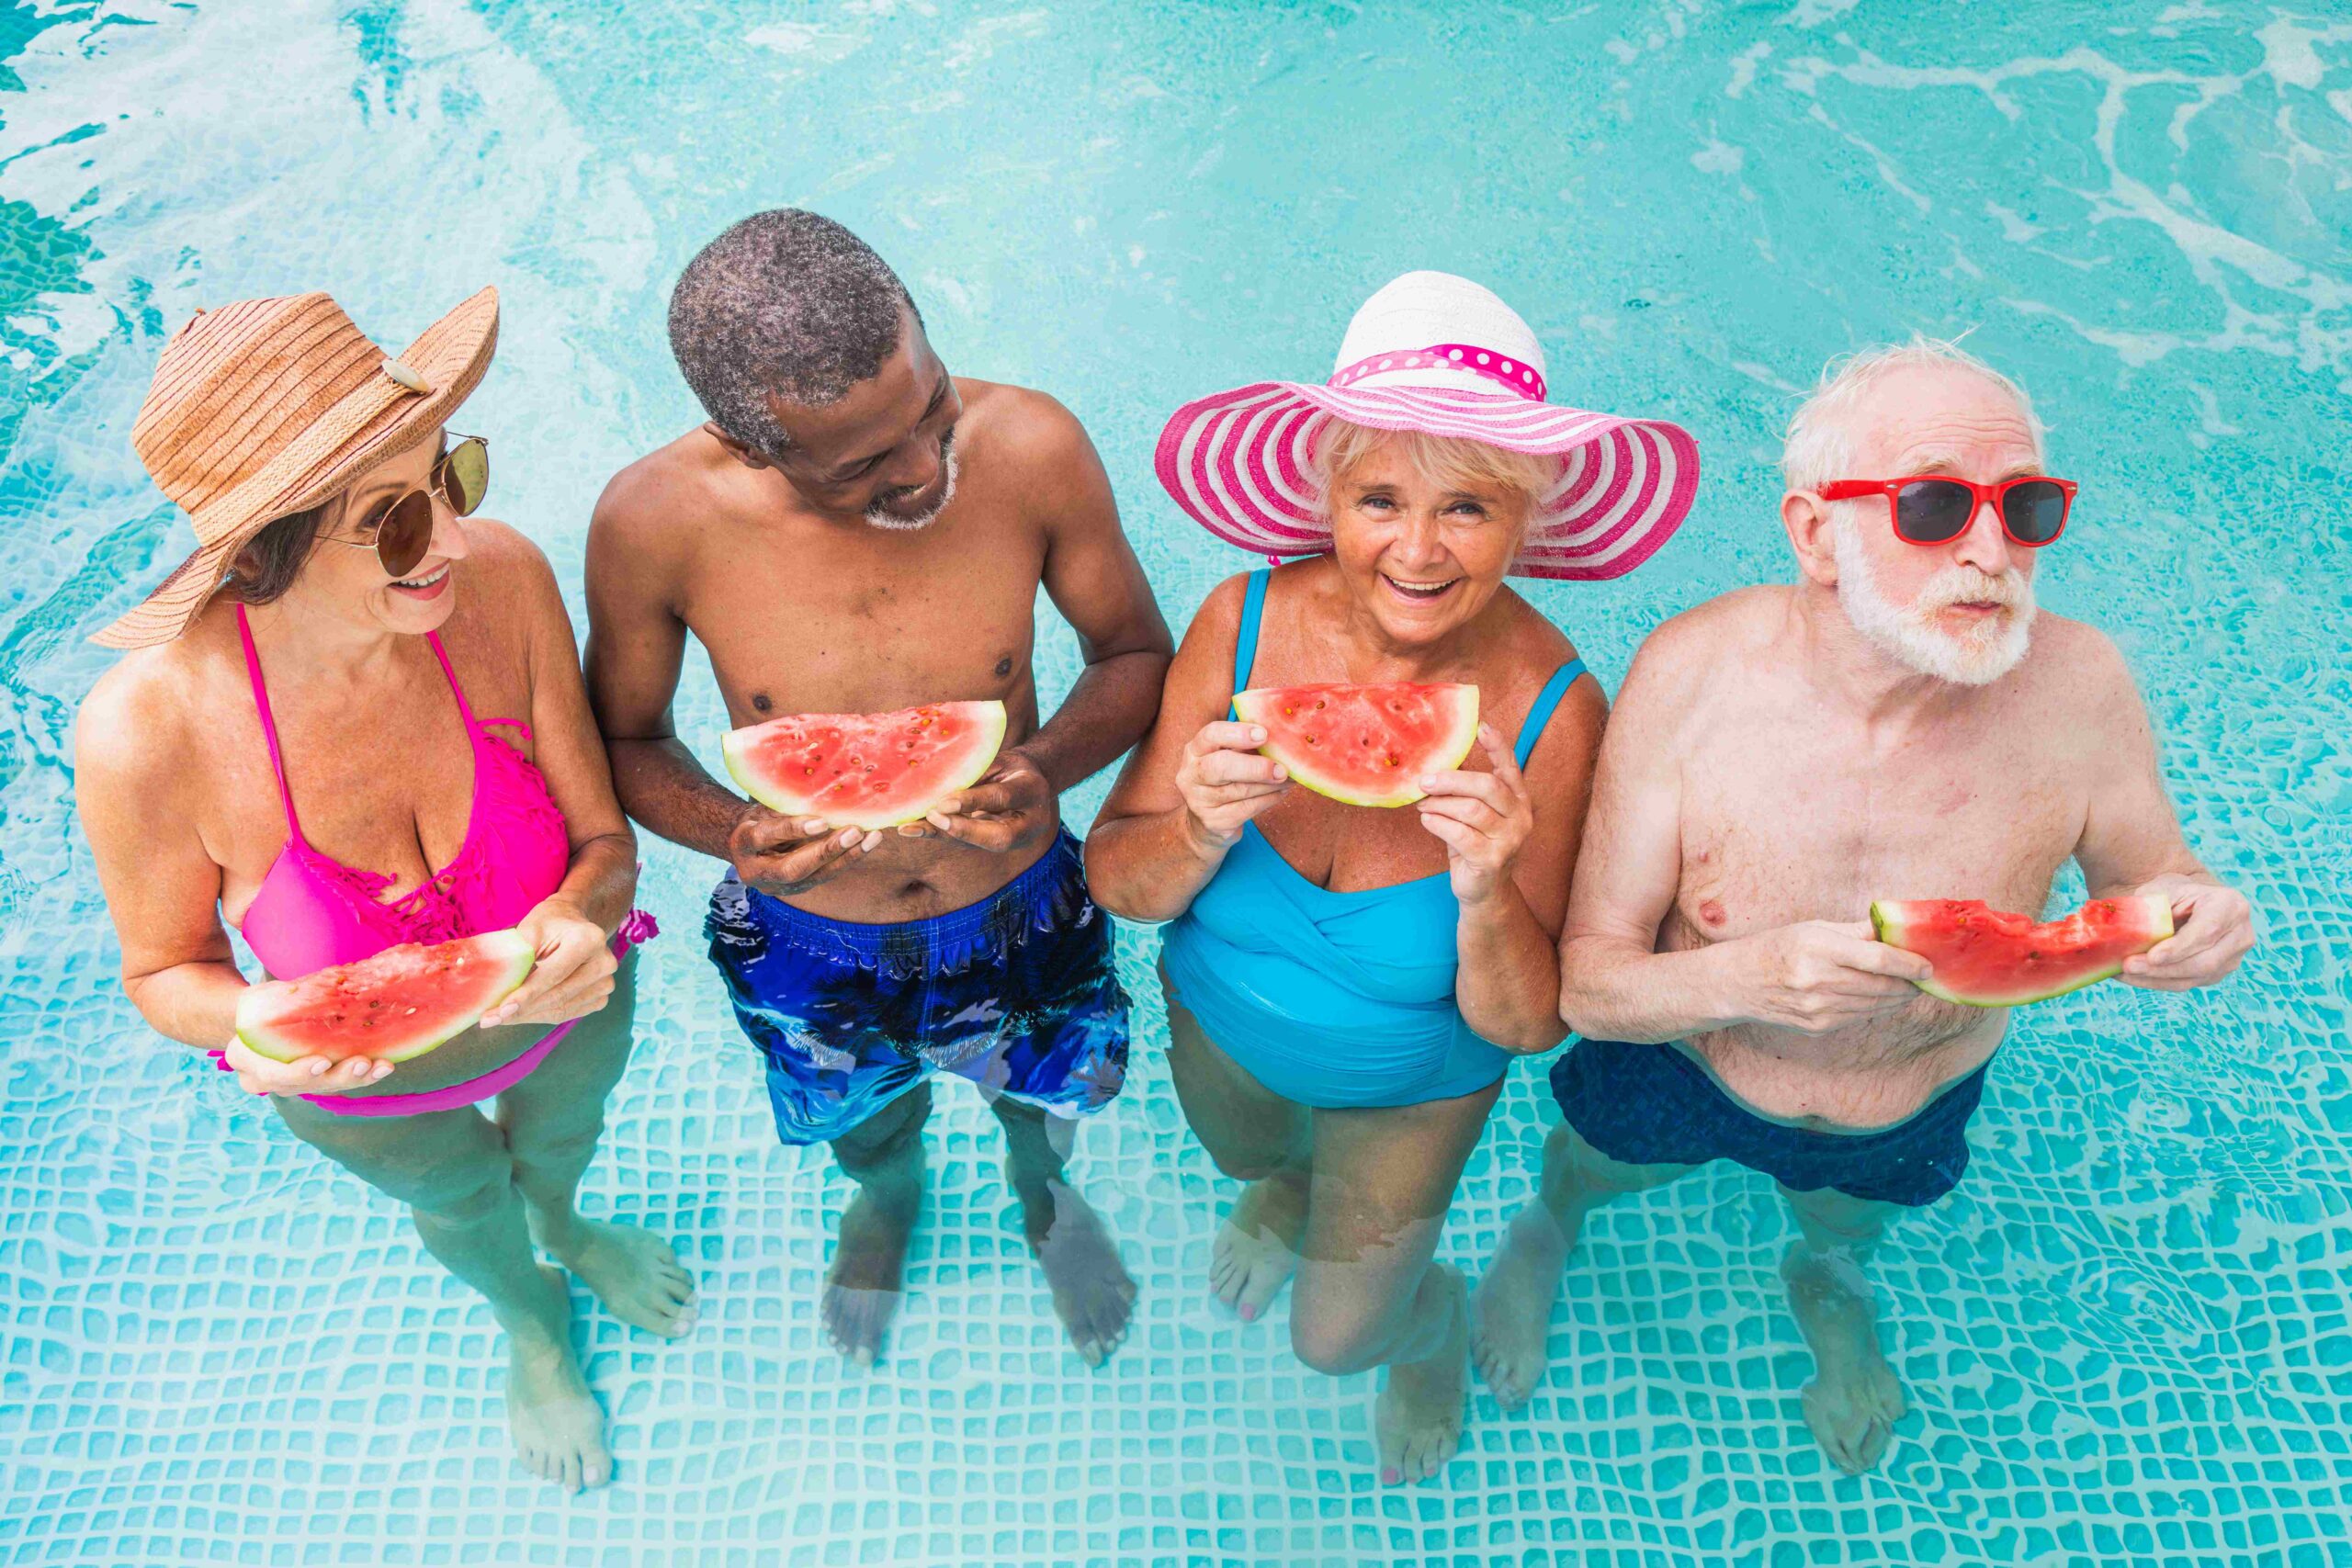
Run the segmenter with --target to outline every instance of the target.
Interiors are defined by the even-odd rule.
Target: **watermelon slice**
[[[258,1055],[286,1063],[314,1055],[337,1061],[356,1056],[400,1062],[423,1055],[470,1027],[521,985],[535,964],[534,945],[517,931],[503,931],[434,944],[402,943],[353,964],[323,969],[290,981],[269,981],[249,987],[240,998],[236,1019],[237,1038]]]
[[[1283,764],[1294,780],[1315,792],[1350,805],[1397,807],[1423,798],[1419,775],[1459,768],[1476,740],[1478,722],[1478,688],[1470,684],[1395,682],[1381,684],[1324,683],[1245,690],[1233,695],[1233,709],[1241,720],[1261,726],[1269,736],[1260,752]]]
[[[1007,727],[1006,710],[1001,700],[934,704],[889,713],[794,715],[728,733],[721,748],[730,774],[756,801],[781,814],[817,818],[833,826],[877,830],[921,819],[933,808],[981,778],[998,754]]]
[[[2169,900],[2160,896],[2090,901],[2064,919],[2039,924],[2027,916],[1993,909],[1981,900],[1884,901],[1871,905],[1871,923],[1879,940],[1931,960],[1932,978],[1918,983],[1922,990],[1953,1003],[1984,1008],[2009,1007],[2054,998],[2118,975],[2126,958],[2144,952],[2174,933]]]

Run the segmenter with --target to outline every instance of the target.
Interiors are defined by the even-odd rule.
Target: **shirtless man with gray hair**
[[[1881,1348],[1866,1262],[1893,1218],[1950,1192],[1968,1162],[1964,1132],[2008,1015],[1940,1001],[1917,989],[1927,961],[1875,941],[1865,915],[1872,898],[1981,898],[2002,909],[2040,911],[2064,861],[2079,862],[2093,897],[2154,893],[2171,900],[2177,934],[2124,965],[2124,984],[2177,991],[2228,976],[2255,940],[2247,900],[2216,883],[2182,840],[2141,698],[2114,644],[2093,627],[2034,610],[2036,553],[2064,532],[2075,487],[2047,477],[2041,430],[2020,388],[1951,345],[1917,342],[1860,355],[1830,373],[1791,423],[1781,516],[1801,573],[1795,585],[1739,590],[1674,618],[1650,636],[1630,669],[1606,734],[1562,942],[1563,1019],[1582,1035],[1551,1074],[1565,1122],[1545,1142],[1539,1198],[1517,1215],[1476,1299],[1473,1353],[1505,1406],[1523,1403],[1541,1376],[1562,1268],[1585,1216],[1600,1204],[1725,1157],[1775,1178],[1801,1231],[1781,1266],[1791,1306],[1816,1362],[1803,1412],[1834,1463],[1853,1473],[1877,1465],[1905,1404]],[[2060,547],[2097,548],[2096,523]]]

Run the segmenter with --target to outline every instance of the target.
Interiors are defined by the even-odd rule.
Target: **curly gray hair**
[[[840,223],[807,210],[777,208],[737,221],[702,249],[684,268],[670,299],[667,333],[681,371],[711,419],[731,440],[771,457],[788,450],[790,440],[768,401],[772,393],[803,405],[822,406],[837,400],[857,383],[873,377],[901,342],[904,311],[921,319],[904,285],[876,253]]]

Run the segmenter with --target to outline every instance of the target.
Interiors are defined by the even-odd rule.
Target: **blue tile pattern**
[[[1956,7],[1816,0],[1463,9],[1430,4],[685,5],[429,0],[13,0],[0,8],[0,1560],[20,1565],[804,1563],[2334,1565],[2352,1562],[2352,685],[2341,650],[2352,589],[2345,443],[2352,408],[2352,27],[2327,7],[2229,0]],[[1879,1475],[1837,1477],[1804,1434],[1794,1393],[1807,1369],[1775,1271],[1790,1227],[1760,1179],[1713,1169],[1593,1222],[1552,1327],[1553,1375],[1521,1415],[1475,1397],[1462,1455],[1434,1487],[1382,1493],[1370,1469],[1370,1380],[1306,1373],[1288,1355],[1284,1316],[1238,1326],[1200,1292],[1223,1185],[1186,1134],[1167,1081],[1148,932],[1121,933],[1139,1040],[1126,1102],[1086,1127],[1079,1168],[1145,1290],[1132,1340],[1099,1374],[1066,1351],[995,1175],[996,1132],[968,1095],[943,1095],[933,1196],[892,1356],[860,1376],[819,1344],[811,1305],[846,1185],[821,1152],[777,1148],[753,1064],[690,941],[664,941],[643,970],[643,1033],[587,1203],[673,1235],[704,1282],[700,1328],[671,1346],[582,1304],[582,1342],[621,1468],[610,1490],[560,1499],[509,1462],[490,1316],[424,1257],[401,1216],[142,1027],[111,980],[117,953],[72,823],[71,713],[107,657],[80,641],[188,547],[129,454],[129,423],[163,334],[202,302],[325,286],[395,342],[486,279],[506,293],[503,354],[473,407],[502,445],[500,512],[540,538],[569,581],[601,477],[695,418],[660,335],[668,280],[727,218],[785,199],[822,207],[870,235],[911,282],[951,366],[1049,388],[1087,419],[1172,616],[1246,562],[1182,521],[1147,477],[1159,417],[1182,396],[1264,373],[1318,374],[1351,302],[1405,265],[1450,265],[1494,282],[1544,333],[1562,398],[1679,419],[1700,434],[1708,476],[1686,534],[1624,583],[1532,591],[1612,684],[1646,626],[1713,592],[1785,576],[1770,465],[1792,392],[1831,352],[1917,328],[1958,332],[2034,388],[2083,510],[2040,580],[2047,604],[2109,627],[2140,672],[2190,835],[2262,910],[2269,939],[2233,987],[2181,999],[2103,988],[2034,1010],[1995,1069],[1967,1182],[1890,1241],[1876,1269],[1913,1410]],[[1442,1255],[1475,1269],[1529,1190],[1549,1107],[1522,1069],[1468,1169]],[[673,933],[693,931],[711,867],[652,848],[644,898]],[[1069,638],[1041,611],[1046,695],[1071,678]],[[680,721],[715,738],[719,709],[695,660]]]

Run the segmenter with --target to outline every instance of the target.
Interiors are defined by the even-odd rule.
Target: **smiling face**
[[[1387,639],[1401,646],[1428,647],[1475,618],[1498,590],[1524,539],[1544,460],[1434,437],[1384,433],[1340,425],[1324,435],[1322,459],[1330,465],[1324,493],[1333,529],[1335,559],[1350,592]]]
[[[1784,512],[1808,575],[1837,591],[1839,606],[1858,633],[1917,673],[1964,684],[1986,684],[2013,670],[2027,649],[2035,604],[2031,581],[2036,552],[2010,541],[1994,507],[1981,504],[1963,533],[1946,544],[1916,546],[1895,536],[1883,498],[1829,502],[1799,493],[1784,501]],[[1922,365],[1890,371],[1874,386],[1851,434],[1852,472],[1837,478],[1885,479],[1942,474],[1985,483],[2044,471],[2033,427],[2015,399],[2004,388],[1961,365]]]
[[[361,625],[411,636],[433,631],[446,622],[456,606],[458,566],[469,553],[459,519],[431,481],[447,436],[438,431],[369,472],[357,483],[326,503],[312,550],[287,599]],[[425,489],[432,499],[434,531],[424,557],[402,580],[394,581],[382,570],[374,547],[379,517],[392,500],[413,489]]]
[[[919,321],[905,310],[899,345],[874,376],[853,384],[839,400],[820,405],[802,404],[771,393],[771,410],[790,438],[789,448],[774,456],[752,455],[721,434],[721,441],[746,462],[776,468],[816,511],[840,518],[857,518],[876,527],[899,530],[919,529],[934,520],[952,498],[956,475],[953,438],[963,408],[952,379],[932,350]]]

